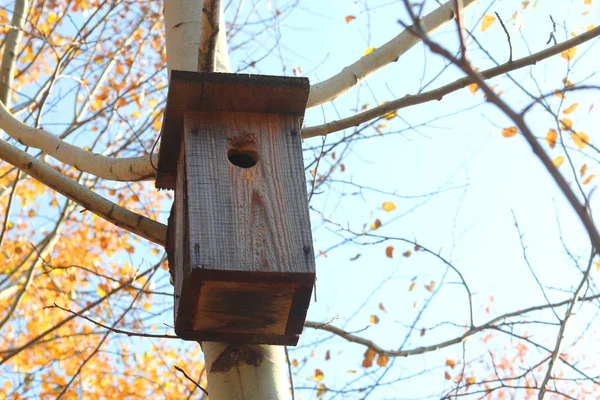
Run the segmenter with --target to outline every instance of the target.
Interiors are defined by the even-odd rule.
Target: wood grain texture
[[[184,146],[179,156],[176,187],[176,251],[186,253],[176,256],[176,312],[175,327],[177,335],[192,340],[212,340],[251,343],[295,345],[302,330],[315,279],[315,266],[299,131],[301,120],[295,115],[213,111],[188,111],[184,117]],[[231,163],[227,156],[233,152],[251,153],[257,162],[252,168],[241,168]]]
[[[189,112],[185,118],[187,127],[185,132],[188,205],[192,268],[279,273],[305,273],[314,274],[315,270],[300,138],[298,117],[291,115],[245,113],[237,112]],[[239,147],[246,149],[253,146],[258,158],[257,164],[251,168],[240,168],[230,163],[227,157],[228,151]]]
[[[183,127],[183,116],[187,110],[228,111],[288,114],[303,118],[310,87],[308,78],[239,74],[180,71],[174,70],[171,74],[166,107],[162,125],[158,173],[155,187],[163,189],[175,189],[176,166]]]

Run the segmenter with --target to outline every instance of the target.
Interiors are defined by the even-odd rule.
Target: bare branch
[[[467,76],[436,89],[416,95],[407,95],[399,99],[394,100],[368,110],[350,117],[320,125],[306,128],[302,132],[303,139],[323,135],[359,125],[372,119],[383,116],[399,109],[428,102],[432,100],[440,100],[446,95],[461,89],[476,82],[474,78]],[[564,42],[515,61],[511,61],[493,68],[480,72],[480,76],[484,79],[488,79],[531,65],[558,54],[568,49],[600,36],[600,26],[593,29]]]
[[[100,217],[120,227],[160,245],[164,246],[166,238],[166,225],[130,211],[113,203],[84,186],[80,185],[49,166],[43,162],[3,140],[0,140],[0,158],[13,165],[42,183],[69,198]]]
[[[363,79],[390,63],[395,61],[415,45],[420,42],[420,38],[408,29],[406,29],[396,37],[354,63],[346,67],[339,73],[324,81],[311,86],[307,108],[311,108],[330,101],[354,87]],[[455,15],[455,1],[450,0],[423,18],[421,23],[426,33],[431,33],[440,28],[453,19]],[[463,0],[463,10],[478,1],[476,0]]]

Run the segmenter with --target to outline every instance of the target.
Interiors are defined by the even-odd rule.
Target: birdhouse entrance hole
[[[256,165],[259,159],[257,148],[257,140],[254,135],[246,134],[229,140],[228,147],[229,147],[227,155],[230,163],[240,168],[250,168]]]

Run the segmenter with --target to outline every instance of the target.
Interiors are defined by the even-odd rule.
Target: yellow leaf
[[[562,156],[558,156],[552,160],[552,162],[556,168],[558,168],[562,165],[564,161],[564,157]]]
[[[596,263],[596,271],[599,272],[600,272],[600,258]]]
[[[387,356],[383,355],[379,355],[377,359],[377,365],[381,367],[385,367],[388,363],[389,360]]]
[[[383,116],[384,119],[389,120],[390,120],[396,117],[397,115],[398,114],[394,111],[391,112]]]
[[[561,99],[564,99],[565,97],[564,93],[558,89],[554,91],[555,96]]]
[[[394,203],[387,201],[382,204],[382,209],[387,212],[388,212],[392,211],[396,209],[396,205]]]
[[[317,397],[321,397],[326,393],[328,389],[327,388],[324,384],[318,384],[317,387]]]
[[[96,292],[99,297],[105,297],[107,294],[107,292],[105,288],[105,285],[101,284],[99,284],[97,289]]]
[[[379,321],[379,317],[375,315],[371,315],[370,318],[370,323],[373,324],[378,324],[380,320]]]
[[[564,130],[568,130],[572,128],[573,124],[571,119],[567,118],[563,118],[560,122],[561,122],[561,129]]]
[[[587,170],[587,164],[584,164],[580,169],[580,177],[583,177],[585,174]]]
[[[364,51],[363,56],[365,56],[373,52],[375,49],[374,47],[370,47],[368,48]]]
[[[583,185],[585,185],[589,184],[591,180],[595,177],[595,174],[592,174],[590,175],[584,180]]]
[[[409,287],[409,291],[413,291],[415,287],[416,283],[414,282],[412,282]]]
[[[592,4],[592,0],[584,0],[584,4],[586,5],[590,5]]]
[[[393,254],[394,248],[392,246],[388,246],[385,251],[386,257],[391,258],[393,258]]]
[[[150,303],[146,302],[144,302],[143,305],[143,309],[146,311],[150,311],[151,307]]]
[[[595,25],[591,24],[586,27],[586,32],[588,32],[595,28]]]
[[[527,1],[523,1],[522,4],[522,9],[528,8],[526,7],[529,5],[530,1],[526,0]]]
[[[313,379],[317,381],[317,382],[322,380],[324,376],[324,374],[320,369],[316,369],[314,374]]]
[[[546,136],[546,140],[548,144],[551,148],[554,148],[556,144],[558,135],[557,131],[553,129],[550,129],[547,134]]]
[[[152,98],[148,100],[148,103],[149,107],[154,108],[155,108],[157,104],[157,100]]]
[[[569,61],[573,60],[576,54],[576,47],[572,47],[572,48],[566,50],[560,53],[562,58],[563,58],[568,61]]]
[[[502,136],[506,138],[512,137],[516,135],[518,133],[518,129],[514,126],[511,126],[511,127],[503,129],[502,132]]]
[[[477,91],[479,89],[479,85],[475,83],[474,83],[467,86],[470,92],[474,95]]]
[[[484,15],[481,23],[480,30],[482,32],[486,31],[496,20],[496,17],[492,15],[488,14]]]
[[[58,19],[58,17],[56,13],[52,12],[51,13],[50,12],[46,18],[46,22],[47,24],[51,24],[57,21]]]
[[[583,149],[590,141],[589,137],[586,133],[582,132],[578,132],[576,133],[571,133],[571,137],[573,138],[575,144],[579,149]]]
[[[566,115],[571,113],[577,108],[578,104],[579,103],[573,103],[573,104],[564,110],[563,109],[563,114],[565,114]]]

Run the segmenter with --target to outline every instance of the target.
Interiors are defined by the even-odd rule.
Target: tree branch
[[[396,37],[354,63],[346,67],[339,73],[324,81],[311,86],[307,108],[311,108],[330,101],[354,87],[363,79],[390,63],[395,61],[414,46],[421,41],[418,35],[413,34],[410,29],[406,29]],[[455,15],[455,1],[450,0],[423,18],[421,23],[427,33],[433,32],[453,19]],[[475,3],[478,0],[463,0],[463,10]]]
[[[359,125],[374,118],[380,117],[400,109],[434,100],[440,100],[446,95],[461,89],[477,81],[472,77],[466,76],[453,82],[436,89],[416,95],[407,95],[401,98],[386,103],[350,117],[303,129],[302,134],[303,138],[307,138],[324,135]],[[480,72],[480,76],[486,80],[530,65],[534,65],[538,62],[558,54],[568,49],[600,36],[600,26],[564,42],[515,61],[510,62]]]
[[[21,144],[39,149],[56,159],[81,171],[89,173],[100,178],[121,181],[135,181],[153,179],[156,172],[152,167],[149,155],[127,158],[113,158],[87,151],[64,141],[45,130],[27,126],[13,116],[4,105],[0,103],[0,129],[2,129]]]
[[[23,35],[23,28],[25,21],[26,11],[28,7],[28,0],[15,0],[13,14],[10,29],[6,35],[2,60],[0,64],[0,103],[4,104],[7,108],[10,108],[10,93],[13,83],[15,73],[15,69],[20,42]]]
[[[120,227],[160,245],[164,247],[166,238],[166,225],[137,214],[117,205],[92,191],[86,187],[78,184],[38,159],[0,139],[0,158],[13,165],[42,183],[74,201],[93,213],[110,222]]]

